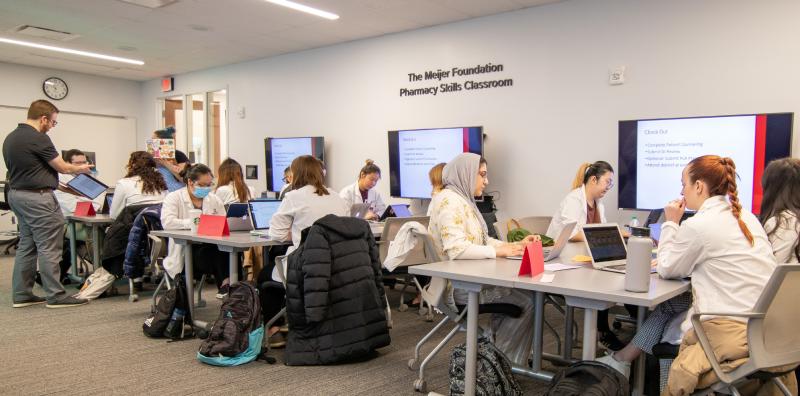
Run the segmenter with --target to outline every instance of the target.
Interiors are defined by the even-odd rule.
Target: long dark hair
[[[598,181],[604,175],[609,172],[613,173],[614,171],[612,166],[607,161],[597,161],[593,163],[583,163],[579,168],[573,181],[572,186],[573,190],[586,184],[591,178],[593,175]]]
[[[233,183],[233,188],[240,203],[241,202],[247,202],[251,198],[249,190],[245,184],[241,165],[232,158],[228,158],[220,164],[218,172],[219,177],[217,190],[221,186],[226,186]]]
[[[142,182],[142,192],[146,194],[158,194],[167,189],[166,183],[162,174],[156,168],[156,163],[153,157],[145,151],[136,151],[130,154],[129,162],[126,167],[127,172],[125,176],[127,178],[139,176]]]
[[[784,158],[770,162],[764,171],[761,182],[763,191],[761,206],[760,219],[762,226],[771,218],[775,218],[776,222],[774,227],[766,230],[768,236],[772,236],[787,220],[781,213],[787,211],[791,212],[800,222],[800,159],[790,158]],[[795,256],[800,262],[800,241],[795,241],[794,250]]]
[[[742,208],[738,198],[738,190],[736,180],[736,167],[734,161],[728,157],[722,157],[715,155],[705,155],[694,159],[688,163],[688,175],[691,182],[701,180],[707,184],[710,196],[727,196],[730,203],[733,216],[736,218],[741,231],[750,244],[754,245],[754,240],[751,232],[741,218],[741,214]]]

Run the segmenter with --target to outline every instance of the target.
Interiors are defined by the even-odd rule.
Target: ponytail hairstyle
[[[200,163],[197,163],[188,165],[179,173],[184,182],[187,186],[189,181],[196,182],[201,176],[210,174],[213,179],[213,172],[209,167],[204,164]]]
[[[364,166],[360,169],[358,180],[370,174],[377,173],[380,178],[381,172],[380,168],[376,165],[373,160],[367,159]]]
[[[162,174],[156,168],[156,163],[153,157],[145,151],[136,151],[130,154],[129,162],[126,167],[127,172],[125,176],[127,178],[139,176],[142,182],[142,193],[149,194],[159,194],[167,189],[166,183]]]
[[[572,190],[573,190],[582,186],[588,182],[592,176],[599,180],[604,175],[609,172],[614,172],[613,167],[608,162],[602,161],[598,161],[593,163],[585,163],[580,166],[572,183]]]
[[[174,126],[168,126],[166,128],[154,131],[153,134],[156,138],[161,139],[175,139],[175,135],[176,131]]]
[[[251,198],[249,190],[246,184],[245,184],[241,165],[233,159],[227,158],[220,164],[218,172],[219,177],[217,189],[221,186],[226,186],[232,184],[234,191],[239,202],[247,202]]]
[[[761,204],[760,219],[762,226],[772,217],[776,221],[774,227],[766,230],[768,236],[772,236],[780,228],[786,224],[786,217],[782,214],[787,211],[793,214],[796,218],[800,220],[800,159],[792,158],[782,158],[770,162],[764,171],[761,181],[763,192],[763,196]],[[800,241],[795,241],[794,252],[796,258],[800,261]]]
[[[688,165],[688,175],[691,183],[701,180],[708,186],[710,196],[726,195],[730,203],[733,216],[736,218],[740,228],[745,237],[752,246],[754,243],[753,236],[741,218],[741,212],[742,208],[738,198],[738,194],[736,180],[737,175],[734,161],[728,157],[722,157],[715,155],[706,155],[693,159]]]
[[[295,158],[292,162],[290,166],[293,175],[292,186],[292,190],[297,190],[307,185],[313,186],[317,195],[320,196],[329,195],[328,191],[324,185],[323,164],[320,160],[310,155],[304,155]]]

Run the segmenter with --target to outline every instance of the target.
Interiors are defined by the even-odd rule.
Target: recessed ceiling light
[[[187,26],[192,29],[192,30],[206,32],[204,31],[209,31],[212,29],[211,28],[207,26],[194,24],[191,24]]]
[[[17,45],[34,48],[47,50],[70,54],[95,58],[137,65],[144,65],[143,61],[106,55],[85,51],[71,49],[40,44],[26,41],[16,40],[0,37],[0,43],[4,43]]]
[[[326,11],[321,10],[308,6],[291,1],[287,0],[265,0],[268,2],[290,8],[299,11],[307,13],[327,19],[332,20],[339,19],[339,15],[334,14]]]

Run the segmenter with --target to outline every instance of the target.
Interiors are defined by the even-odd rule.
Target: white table
[[[71,267],[71,278],[78,281],[82,281],[78,275],[77,258],[76,223],[82,223],[91,228],[92,238],[93,267],[97,268],[102,265],[101,261],[102,243],[106,227],[113,223],[114,220],[107,214],[98,214],[94,216],[85,216],[67,215],[66,220],[69,232],[70,253]]]
[[[589,264],[577,269],[556,272],[552,283],[540,283],[541,274],[534,277],[517,275],[521,261],[502,259],[486,259],[482,260],[464,260],[446,261],[410,267],[409,273],[449,279],[455,287],[468,291],[466,368],[465,373],[466,395],[474,395],[475,390],[478,317],[478,295],[483,286],[498,286],[534,291],[534,316],[533,365],[532,370],[514,370],[537,379],[549,381],[553,374],[541,370],[544,304],[544,298],[547,293],[564,295],[568,305],[585,309],[584,320],[583,359],[590,360],[595,359],[597,311],[609,308],[619,302],[640,306],[638,323],[641,324],[646,309],[657,305],[688,290],[690,284],[686,281],[663,280],[652,274],[650,291],[644,294],[624,291],[624,274],[593,270]],[[643,385],[643,358],[639,360],[634,381],[635,394],[642,395]],[[569,263],[571,257],[576,253],[580,254],[580,244],[571,244],[562,254],[562,259],[557,259],[553,262]]]
[[[191,243],[205,243],[217,245],[219,250],[229,253],[230,284],[232,285],[238,282],[238,253],[246,251],[250,248],[285,244],[285,242],[272,240],[264,237],[251,235],[248,231],[239,231],[231,232],[229,236],[219,237],[199,235],[189,230],[172,230],[168,231],[151,231],[149,234],[164,238],[172,238],[174,243],[185,246],[184,253],[184,270],[186,282],[187,293],[190,299],[189,307],[191,316],[195,326],[206,328],[208,323],[194,319],[194,303],[192,254]]]

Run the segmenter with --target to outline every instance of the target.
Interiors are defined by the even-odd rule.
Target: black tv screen
[[[761,177],[765,167],[771,160],[791,156],[793,113],[773,113],[721,116],[652,119],[619,121],[619,142],[618,161],[619,197],[619,208],[649,210],[663,208],[667,202],[680,196],[682,170],[688,162],[699,156],[713,154],[732,158],[736,164],[738,176],[738,195],[743,207],[757,214],[760,210],[762,194]]]
[[[461,127],[430,129],[398,130],[388,132],[390,176],[390,192],[392,197],[411,198],[430,198],[432,188],[429,180],[428,173],[432,167],[441,162],[448,162],[461,153],[468,152],[483,155],[483,127],[476,127]]]
[[[284,184],[283,179],[284,171],[296,157],[304,155],[312,155],[320,160],[324,161],[324,137],[294,137],[290,138],[265,138],[265,158],[267,178],[267,189],[270,191],[280,191]]]

